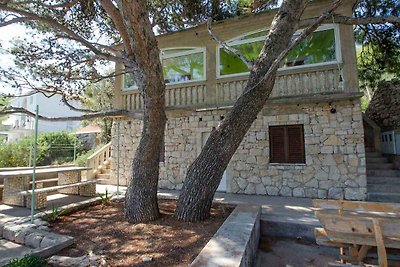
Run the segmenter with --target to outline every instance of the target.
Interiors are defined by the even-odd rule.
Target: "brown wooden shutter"
[[[304,142],[303,126],[301,125],[291,125],[286,127],[287,134],[287,162],[290,163],[305,163]]]
[[[285,128],[282,126],[271,126],[270,128],[269,126],[270,147],[270,162],[273,163],[284,163],[286,162],[285,155]]]

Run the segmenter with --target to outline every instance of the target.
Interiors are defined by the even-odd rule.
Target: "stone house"
[[[229,193],[290,196],[296,197],[345,199],[362,200],[366,198],[366,170],[363,126],[356,63],[355,43],[352,26],[335,24],[331,23],[322,25],[309,37],[293,50],[283,62],[277,75],[274,89],[264,108],[260,113],[227,167],[218,190]],[[245,86],[249,73],[245,65],[236,57],[219,46],[210,36],[205,24],[191,29],[158,36],[165,78],[167,83],[166,94],[167,122],[161,158],[159,188],[181,189],[188,167],[198,155],[210,132],[224,117]],[[217,35],[228,43],[241,51],[248,59],[255,59],[259,52],[275,11],[269,11],[230,19],[215,24],[213,28]],[[125,185],[131,171],[131,163],[141,134],[141,121],[120,121],[119,131],[114,127],[112,144],[114,162],[118,145],[116,135],[120,134],[120,183]],[[139,112],[143,105],[140,93],[129,75],[116,80],[116,106]],[[331,1],[322,0],[311,2],[304,14],[304,18],[315,18],[330,6]],[[354,1],[346,1],[337,9],[336,13],[351,17]],[[116,164],[112,164],[111,173],[115,175]]]

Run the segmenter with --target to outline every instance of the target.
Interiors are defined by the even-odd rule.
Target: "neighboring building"
[[[82,143],[85,150],[93,149],[99,145],[100,145],[101,141],[101,134],[102,130],[101,129],[98,125],[91,124],[84,127],[80,128],[75,131],[75,133],[78,138]]]
[[[381,151],[385,154],[400,155],[400,80],[394,80],[390,81],[380,82],[366,111],[366,115],[380,127],[382,133],[381,138]],[[399,158],[399,167],[400,165],[400,157]]]
[[[36,105],[39,105],[39,114],[48,117],[55,117],[78,116],[82,114],[80,113],[69,109],[61,100],[61,96],[55,95],[51,97],[47,97],[42,94],[33,94],[35,95],[14,98],[11,102],[11,105],[17,107],[22,107],[32,112],[36,111]],[[33,135],[34,127],[34,118],[31,117],[24,114],[13,114],[2,124],[10,125],[10,129],[7,131],[2,133],[7,135],[7,142],[11,143],[19,140],[27,136]],[[38,125],[38,129],[39,133],[66,131],[71,131],[80,126],[80,121],[71,121],[55,122],[39,120]]]
[[[366,176],[364,136],[357,71],[354,33],[351,25],[326,24],[321,26],[286,58],[278,72],[274,89],[265,107],[260,113],[227,167],[218,190],[232,193],[284,196],[362,200],[366,198]],[[160,188],[181,189],[188,167],[200,152],[212,129],[218,125],[242,91],[248,79],[248,69],[238,58],[222,49],[210,36],[205,25],[186,30],[159,36],[158,42],[162,52],[162,60],[167,87],[165,94],[168,120],[165,131],[165,150],[163,160],[160,164]],[[252,59],[258,55],[275,11],[270,11],[227,20],[214,25],[214,30],[220,37]],[[141,121],[120,121],[121,142],[120,147],[120,175],[122,182],[126,182],[131,172],[131,165],[141,132]],[[122,108],[138,111],[144,107],[141,95],[129,77],[116,80],[116,102]],[[319,16],[322,11],[330,6],[331,1],[312,1],[302,17],[311,18]],[[336,12],[350,17],[355,0],[343,2]],[[115,158],[117,138],[113,138],[112,143]],[[116,164],[111,164],[114,175]]]

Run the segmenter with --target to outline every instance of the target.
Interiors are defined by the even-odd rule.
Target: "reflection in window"
[[[161,54],[164,80],[165,79],[166,84],[177,83],[192,81],[198,81],[205,80],[205,49],[199,48],[180,48],[178,49],[173,49],[163,50]],[[124,88],[125,90],[137,87],[134,79],[132,74],[125,74],[124,79]]]
[[[245,73],[249,71],[247,67],[240,58],[232,53],[221,48],[220,51],[220,74],[221,76],[225,75],[229,75],[241,73]],[[263,45],[263,41],[258,41],[254,42],[235,45],[231,46],[240,51],[248,60],[252,61],[256,60],[261,50]]]
[[[204,52],[202,51],[195,53],[194,54],[192,50],[188,52],[180,53],[170,55],[162,60],[163,69],[163,73],[166,83],[173,83],[189,81],[193,81],[204,80]]]
[[[333,28],[328,28],[330,29],[318,30],[310,35],[291,51],[285,59],[281,63],[280,67],[291,67],[337,61],[336,60],[335,39],[335,32]],[[260,31],[232,41],[228,44],[240,51],[248,60],[252,61],[256,60],[262,48],[267,31]],[[243,74],[249,72],[247,67],[238,56],[221,48],[219,50],[219,76]],[[293,39],[297,38],[298,34],[295,34]]]
[[[336,60],[335,49],[335,42],[334,29],[327,30],[315,32],[309,36],[298,45],[294,49],[290,51],[288,55],[281,64],[282,67],[287,67],[319,63],[332,61]],[[297,38],[298,34],[293,37]]]

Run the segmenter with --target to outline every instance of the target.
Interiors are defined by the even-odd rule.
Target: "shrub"
[[[74,134],[65,132],[56,132],[54,133],[46,133],[38,135],[38,146],[36,162],[38,166],[48,165],[56,163],[61,164],[73,161],[74,149],[74,145],[76,141],[76,149],[77,155],[87,152],[83,148],[83,146]],[[0,147],[0,167],[17,167],[28,166],[29,162],[29,158],[32,152],[32,147],[33,137],[28,137],[16,143],[4,145]]]
[[[20,259],[16,259],[12,260],[7,264],[6,263],[5,267],[39,267],[46,266],[46,260],[36,255],[27,255]]]
[[[87,151],[83,152],[79,154],[78,155],[75,161],[75,164],[82,167],[86,166],[87,160],[87,158],[96,152],[100,147],[96,147],[96,148],[91,149]],[[71,164],[73,163],[72,161]]]

